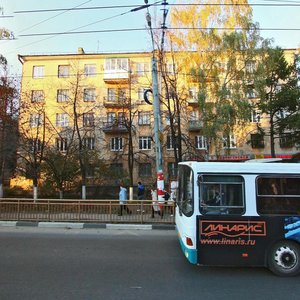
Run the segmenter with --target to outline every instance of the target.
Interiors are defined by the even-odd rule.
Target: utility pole
[[[161,131],[162,126],[161,125],[160,101],[159,98],[158,73],[157,64],[157,60],[155,56],[155,44],[154,40],[153,35],[151,20],[151,16],[148,10],[146,17],[147,23],[149,27],[151,36],[153,49],[152,62],[152,85],[153,103],[154,125],[154,135],[155,145],[156,161],[157,183],[157,194],[159,202],[164,202],[164,182],[163,161],[162,153],[161,136],[162,136]],[[164,7],[164,16],[162,28],[163,30],[161,43],[163,49],[164,41],[164,31],[166,28],[165,23],[167,11]],[[163,5],[167,5],[166,1],[164,1]],[[145,0],[145,5],[149,2]]]
[[[158,201],[162,203],[165,201],[163,197],[164,195],[164,184],[163,161],[162,153],[161,136],[162,136],[161,131],[162,126],[161,125],[160,101],[159,98],[158,73],[157,60],[155,56],[155,43],[153,35],[151,20],[151,16],[148,8],[152,5],[148,4],[148,0],[144,0],[145,5],[132,9],[131,12],[136,11],[147,8],[146,18],[148,26],[149,27],[152,41],[153,52],[152,59],[152,85],[153,103],[154,125],[154,133],[155,147],[156,161],[157,183],[157,191]],[[163,14],[162,35],[161,45],[163,52],[165,28],[167,28],[165,24],[168,10],[166,8],[167,2],[164,0],[162,5],[164,5]],[[145,99],[147,97],[144,95]]]

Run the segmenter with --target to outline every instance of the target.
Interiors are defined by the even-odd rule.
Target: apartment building
[[[88,54],[80,47],[76,54],[47,55],[19,55],[19,59],[23,66],[21,100],[20,126],[32,142],[34,147],[40,150],[42,141],[55,148],[62,153],[66,152],[76,133],[80,132],[82,144],[86,149],[97,152],[100,158],[119,174],[128,171],[128,153],[131,149],[133,153],[133,174],[134,182],[141,180],[149,185],[154,183],[156,170],[154,144],[154,119],[152,106],[145,102],[144,92],[152,87],[151,70],[152,52],[117,53],[102,53]],[[197,100],[198,84],[183,76],[180,78],[181,98],[185,103],[185,113],[181,117],[181,124],[184,136],[190,140],[184,145],[183,156],[185,160],[193,159],[198,160],[204,159],[226,161],[242,161],[252,158],[270,157],[270,147],[268,139],[261,137],[257,132],[257,123],[267,123],[268,117],[254,111],[249,118],[249,122],[243,130],[237,129],[230,137],[230,145],[224,142],[224,147],[217,154],[212,147],[208,152],[206,139],[201,130],[203,126]],[[176,173],[174,150],[176,143],[170,134],[170,116],[165,106],[160,105],[162,128],[161,137],[163,152],[164,170],[166,181],[172,179]],[[284,135],[276,144],[277,156],[285,158],[290,157],[296,152],[296,148]],[[249,93],[249,102],[256,98],[255,92]],[[295,50],[287,50],[287,55],[291,58]],[[88,170],[88,177],[93,178],[93,170]],[[172,64],[166,67],[172,72]]]

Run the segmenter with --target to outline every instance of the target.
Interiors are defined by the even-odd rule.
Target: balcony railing
[[[203,127],[203,122],[198,120],[190,120],[188,125],[189,131],[198,131],[202,129]]]
[[[121,69],[117,69],[115,70],[104,70],[104,81],[113,82],[128,81],[129,77],[129,72],[126,70]]]
[[[102,128],[103,132],[110,133],[114,133],[118,132],[118,133],[122,132],[126,132],[128,131],[126,127],[123,122],[119,121],[114,121],[112,122],[103,122],[103,126]]]
[[[103,99],[103,103],[106,108],[111,108],[109,107],[116,108],[124,108],[128,106],[128,102],[126,98],[119,97],[111,98],[104,97]]]
[[[198,106],[199,104],[198,100],[195,98],[188,98],[188,105],[193,106]]]

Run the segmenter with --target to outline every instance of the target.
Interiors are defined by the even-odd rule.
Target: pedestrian
[[[138,200],[144,200],[145,192],[145,187],[139,180],[138,185],[138,189],[137,196]]]
[[[157,195],[157,191],[155,188],[151,190],[152,202],[152,213],[151,215],[153,219],[155,214],[156,213],[160,214],[158,202]]]
[[[170,213],[170,208],[169,203],[170,195],[165,189],[164,191],[164,195],[163,197],[165,201],[165,205],[166,211]]]
[[[120,187],[119,196],[120,210],[120,211],[118,215],[121,216],[122,216],[123,208],[127,213],[131,214],[131,212],[127,206],[127,190],[121,182]]]

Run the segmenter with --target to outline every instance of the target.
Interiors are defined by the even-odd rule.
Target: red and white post
[[[165,201],[163,197],[164,195],[164,178],[163,171],[159,171],[158,173],[157,171],[157,191],[158,201],[160,209],[162,209],[163,206]]]

